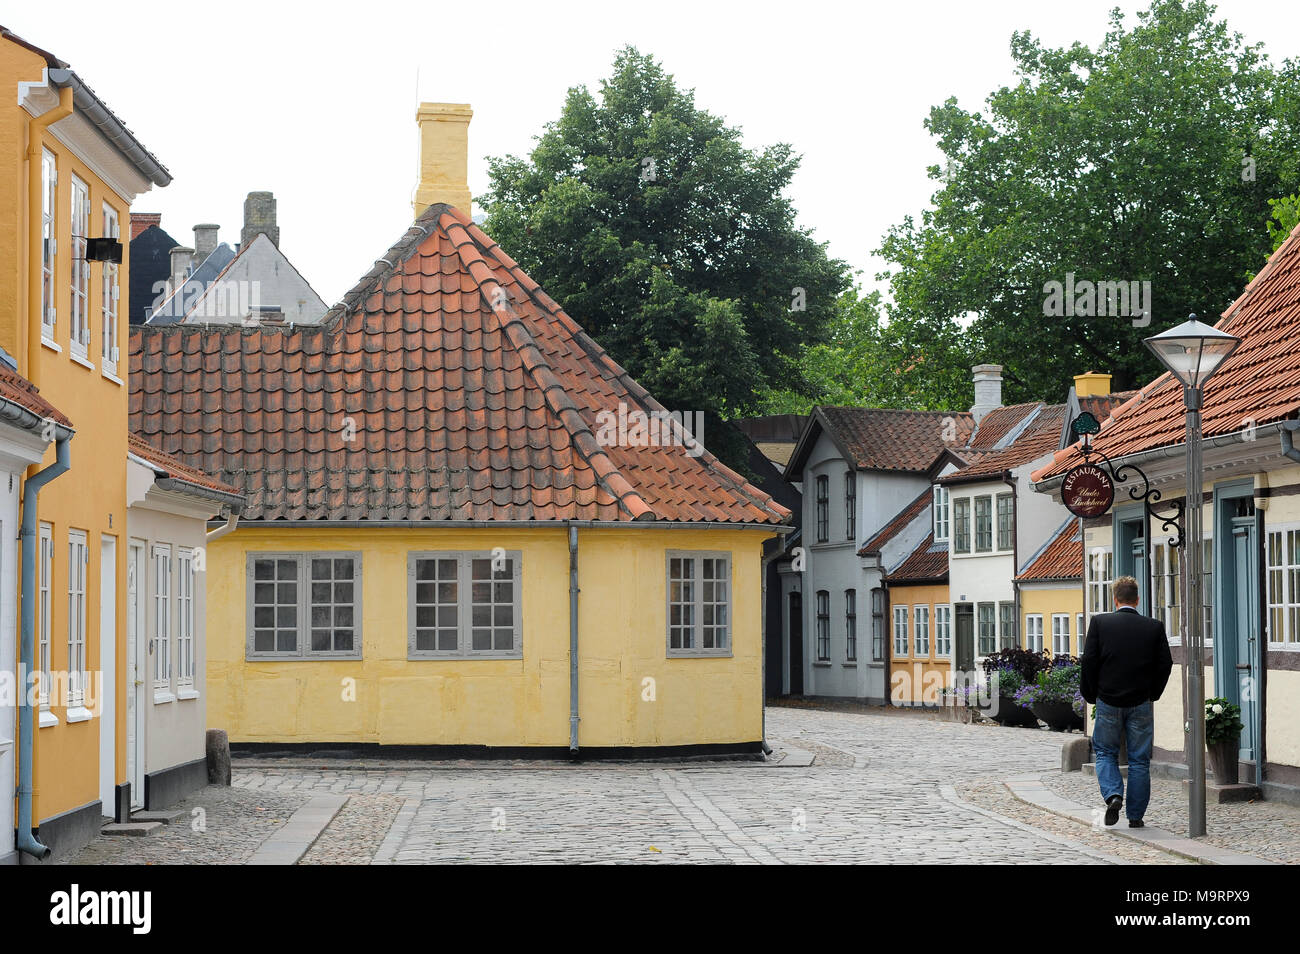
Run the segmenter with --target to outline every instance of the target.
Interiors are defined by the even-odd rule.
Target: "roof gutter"
[[[389,529],[498,528],[555,530],[569,527],[646,530],[730,530],[763,531],[780,534],[789,534],[798,529],[791,524],[733,523],[718,521],[698,522],[662,521],[599,521],[569,520],[547,521],[507,520],[401,520],[394,521],[359,520],[244,520],[244,528],[264,528],[276,530],[291,528]]]
[[[181,478],[159,474],[155,479],[155,485],[164,490],[207,499],[235,509],[241,509],[244,502],[244,496],[210,488]]]
[[[1124,466],[1181,457],[1186,453],[1185,441],[1131,454],[1111,461],[1116,470]],[[1217,448],[1244,441],[1243,435],[1248,431],[1241,430],[1202,439],[1202,448]],[[1284,427],[1293,430],[1300,429],[1300,421],[1280,421],[1255,428],[1253,440],[1258,440],[1260,436],[1266,436],[1269,431],[1284,432]],[[1053,493],[1059,488],[1064,479],[1066,471],[1046,479],[1033,482],[1034,490],[1041,493]],[[1285,438],[1282,450],[1286,453]]]
[[[69,439],[74,433],[72,429],[55,421],[43,417],[17,403],[0,397],[0,421],[33,433],[42,434],[48,424],[53,426],[53,440]]]
[[[47,69],[48,82],[61,89],[61,104],[63,90],[70,90],[76,106],[109,142],[132,162],[138,171],[157,186],[164,187],[172,183],[172,176],[145,147],[141,144],[124,124],[71,69]]]
[[[1279,429],[1282,453],[1291,460],[1300,461],[1300,448],[1296,448],[1293,435],[1300,431],[1300,421],[1285,421],[1280,423]]]

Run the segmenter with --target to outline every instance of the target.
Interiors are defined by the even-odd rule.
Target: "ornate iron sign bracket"
[[[1071,430],[1081,441],[1081,452],[1084,458],[1084,465],[1098,466],[1093,457],[1104,465],[1115,485],[1126,484],[1134,474],[1142,482],[1127,488],[1130,499],[1143,502],[1145,516],[1148,527],[1152,517],[1160,521],[1161,530],[1173,534],[1168,545],[1181,548],[1184,544],[1184,520],[1186,504],[1182,497],[1163,503],[1161,491],[1151,487],[1149,479],[1141,468],[1134,464],[1121,464],[1117,466],[1103,453],[1091,447],[1091,437],[1100,431],[1100,424],[1090,412],[1084,411],[1072,423]]]

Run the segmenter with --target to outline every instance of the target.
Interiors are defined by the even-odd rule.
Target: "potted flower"
[[[1240,745],[1240,736],[1243,726],[1240,707],[1224,698],[1218,697],[1205,700],[1205,734],[1208,756],[1216,783],[1221,785],[1238,783],[1238,760]]]
[[[1083,701],[1079,691],[1080,667],[1076,664],[1067,663],[1038,671],[1033,684],[1025,686],[1016,693],[1015,700],[1019,705],[1029,708],[1037,719],[1045,723],[1054,731],[1082,730],[1084,726],[1083,719]]]
[[[996,685],[998,697],[995,707],[991,707],[986,715],[1001,725],[1036,728],[1038,723],[1032,712],[1016,700],[1016,694],[1024,688],[1025,682],[1023,675],[1016,669],[1008,667],[994,670],[989,675],[991,684]]]

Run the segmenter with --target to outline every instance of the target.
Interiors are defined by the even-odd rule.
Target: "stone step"
[[[1253,801],[1261,798],[1260,788],[1252,784],[1235,784],[1219,785],[1207,779],[1206,786],[1206,795],[1205,799],[1207,804],[1222,804]],[[1182,782],[1184,793],[1188,790],[1191,781],[1184,778]]]
[[[185,814],[182,809],[169,809],[165,810],[144,810],[133,812],[129,820],[134,823],[158,822],[164,825],[169,825],[175,822]]]
[[[124,823],[112,823],[104,825],[100,830],[100,834],[112,836],[126,836],[141,837],[146,836],[163,827],[163,823],[158,821],[140,822],[133,822]]]

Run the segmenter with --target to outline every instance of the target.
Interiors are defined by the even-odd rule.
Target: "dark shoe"
[[[1144,821],[1141,819],[1129,819],[1128,824],[1130,828],[1144,828]]]
[[[1123,804],[1123,798],[1119,795],[1115,795],[1106,800],[1107,807],[1104,819],[1106,826],[1113,826],[1117,823],[1120,811]]]

